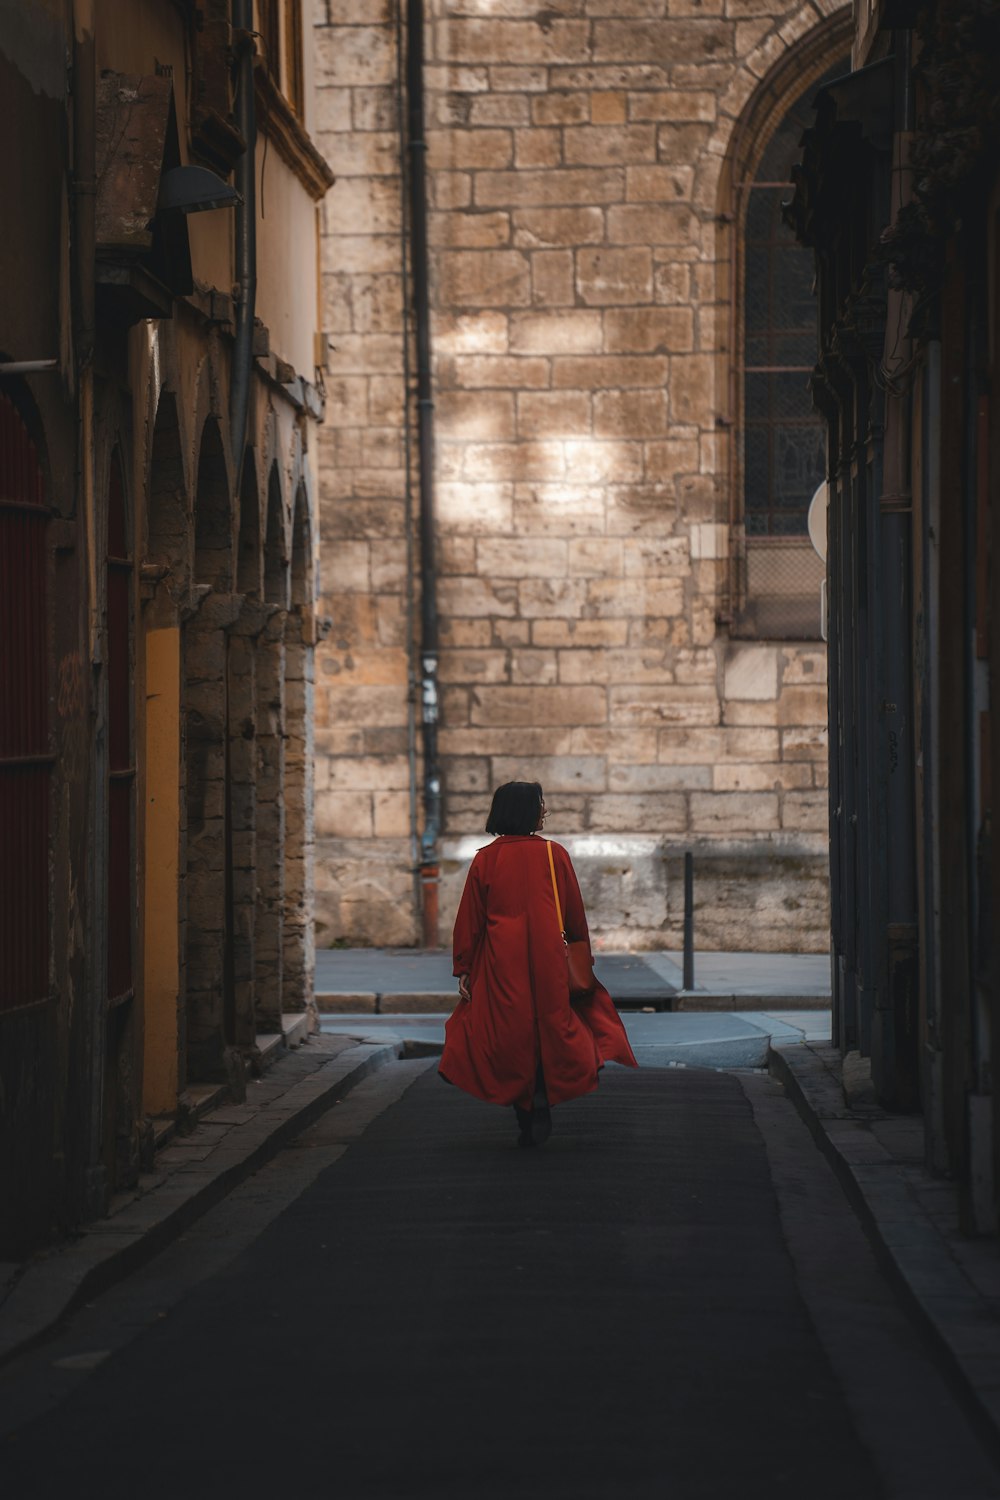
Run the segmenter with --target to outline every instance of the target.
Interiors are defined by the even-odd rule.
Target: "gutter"
[[[73,0],[72,139],[74,350],[77,381],[78,446],[77,464],[86,574],[86,644],[91,669],[101,665],[101,616],[98,586],[98,543],[95,486],[94,421],[94,368],[96,333],[96,62],[93,0]],[[90,840],[87,865],[90,894],[86,972],[91,1001],[87,1019],[86,1146],[80,1151],[86,1166],[81,1200],[83,1217],[93,1217],[105,1213],[108,1187],[103,1158],[106,963],[105,852],[103,836]],[[106,745],[101,717],[98,711],[89,811],[93,829],[106,828]],[[97,678],[92,675],[92,691],[101,703]]]

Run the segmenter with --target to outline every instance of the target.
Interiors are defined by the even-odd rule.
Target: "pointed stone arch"
[[[178,584],[186,586],[188,576],[189,508],[183,456],[183,440],[176,398],[173,392],[163,388],[158,401],[149,453],[146,514],[145,556],[147,560],[161,565],[169,570]]]
[[[262,600],[262,556],[260,518],[260,490],[254,449],[248,447],[244,454],[239,497],[236,560],[237,615],[227,634],[228,745],[233,940],[233,980],[237,1043],[245,1049],[253,1045],[256,1036],[255,997],[256,982],[255,919],[257,893],[256,708],[259,638],[268,618]]]
[[[136,812],[134,623],[135,618],[133,502],[125,480],[124,446],[119,438],[110,452],[106,479],[104,517],[104,750],[99,760],[106,843],[106,877],[100,903],[104,932],[102,955],[105,1007],[103,1087],[101,1105],[102,1161],[110,1187],[120,1190],[135,1182],[139,1168],[136,1120],[140,1104],[138,1089],[138,1051],[140,1030],[136,1006],[135,959],[138,930]]]
[[[229,747],[228,628],[233,622],[232,569],[232,501],[227,463],[219,421],[212,415],[204,422],[196,470],[193,580],[198,591],[185,626],[183,639],[186,857],[185,870],[185,997],[188,1073],[193,1079],[219,1079],[226,1075],[226,1048],[239,1042],[234,981],[231,796]]]
[[[284,504],[279,466],[273,461],[268,474],[263,568],[263,584],[267,618],[258,641],[256,656],[256,780],[257,898],[254,925],[255,965],[255,1011],[258,1032],[271,1033],[282,1030],[283,990],[284,870],[285,809],[284,799],[285,723],[285,626],[288,601],[288,570],[285,543]]]
[[[180,601],[187,595],[191,574],[190,500],[185,460],[185,442],[177,399],[172,390],[160,387],[145,470],[144,558],[155,570],[152,595],[142,606],[143,730],[141,737],[143,798],[143,1104],[149,1114],[166,1114],[176,1109],[178,1095],[186,1083],[186,1015],[183,975],[186,946],[186,901],[178,893],[178,879],[186,867],[185,759],[183,745],[184,700]]]
[[[253,449],[247,449],[243,463],[239,499],[239,517],[237,547],[237,591],[249,598],[261,598],[262,579],[261,572],[262,553],[260,537],[260,496],[256,464]]]
[[[285,537],[285,522],[284,507],[279,466],[275,460],[270,467],[267,488],[265,540],[264,545],[264,597],[266,602],[284,609],[288,607],[288,561]]]
[[[195,494],[194,563],[194,584],[209,584],[216,592],[227,593],[232,589],[233,525],[229,470],[219,420],[214,416],[208,416],[203,427],[199,451]]]
[[[781,30],[767,37],[748,58],[738,93],[733,93],[727,139],[717,138],[716,180],[718,293],[729,314],[725,382],[717,403],[726,415],[723,461],[728,510],[717,518],[728,524],[729,546],[726,609],[732,637],[807,639],[819,633],[818,596],[822,567],[810,546],[787,484],[777,481],[797,456],[804,477],[799,487],[810,494],[823,477],[822,452],[813,452],[810,466],[795,447],[796,433],[819,432],[819,419],[812,420],[808,381],[815,351],[804,323],[797,339],[787,309],[810,300],[811,265],[781,222],[781,201],[791,191],[775,181],[775,141],[784,132],[794,149],[803,127],[795,111],[806,111],[823,76],[849,65],[852,29],[850,8],[845,7],[814,25]],[[798,260],[805,294],[797,297],[786,273],[778,275],[787,260]],[[760,510],[760,497],[773,491],[776,498],[765,516]],[[767,194],[769,214],[762,230],[761,211]],[[779,463],[778,445],[787,462]],[[787,246],[777,242],[787,232]]]
[[[292,519],[289,582],[290,603],[285,632],[286,727],[284,772],[285,838],[284,877],[283,1000],[285,1011],[305,1011],[312,1003],[311,977],[314,964],[314,938],[309,897],[312,887],[314,855],[312,718],[314,683],[314,635],[312,538],[308,497],[303,481],[296,488]]]

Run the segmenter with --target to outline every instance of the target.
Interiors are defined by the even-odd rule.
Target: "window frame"
[[[821,641],[819,587],[824,570],[806,534],[748,536],[746,521],[746,232],[750,195],[767,148],[792,108],[841,60],[849,69],[852,33],[851,11],[846,8],[823,21],[784,56],[755,89],[734,132],[720,187],[718,261],[728,269],[728,297],[730,322],[727,409],[719,421],[727,440],[728,527],[727,598],[721,618],[733,639]],[[806,628],[782,629],[764,607],[762,622],[755,617],[757,603],[804,600],[805,590],[755,589],[753,573],[764,579],[773,569],[816,572],[814,621]],[[803,627],[807,611],[799,604]]]
[[[258,34],[262,44],[262,58],[265,70],[271,82],[300,122],[305,118],[305,69],[302,0],[257,0]]]

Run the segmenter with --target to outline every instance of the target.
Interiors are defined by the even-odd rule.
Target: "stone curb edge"
[[[879,1213],[878,1193],[866,1188],[863,1168],[859,1171],[838,1147],[819,1108],[821,1093],[829,1094],[834,1078],[818,1059],[813,1059],[804,1043],[772,1043],[768,1051],[768,1073],[783,1085],[818,1147],[832,1167],[884,1271],[902,1297],[909,1313],[943,1360],[949,1376],[965,1398],[973,1421],[995,1455],[1000,1455],[1000,1328],[996,1332],[994,1356],[984,1369],[983,1353],[970,1351],[973,1367],[966,1362],[962,1345],[967,1339],[970,1319],[979,1330],[996,1324],[985,1302],[959,1268],[946,1241],[910,1194],[906,1199],[911,1218],[918,1222],[912,1235],[899,1234],[898,1197],[895,1217],[887,1198],[887,1213]],[[936,1294],[928,1292],[928,1259],[936,1260],[942,1280],[951,1284],[945,1291],[937,1291],[938,1308],[930,1305]],[[837,1123],[850,1119],[850,1110],[844,1105]],[[817,1071],[823,1075],[817,1085],[808,1075]],[[885,1165],[874,1170],[885,1174]]]
[[[456,1003],[455,991],[372,992],[327,991],[316,994],[315,1001],[320,1014],[376,1015],[415,1014],[450,1014]],[[831,1004],[829,995],[734,994],[730,992],[682,991],[670,997],[668,1011],[690,1013],[706,1012],[806,1010],[827,1011]],[[643,1000],[637,999],[621,1002],[630,1006],[642,1006]]]
[[[370,1074],[400,1056],[404,1049],[400,1042],[360,1046],[331,1059],[307,1079],[289,1089],[286,1107],[272,1128],[247,1141],[244,1153],[210,1174],[194,1173],[188,1193],[170,1195],[168,1186],[148,1195],[149,1223],[133,1232],[115,1227],[115,1218],[98,1221],[84,1230],[78,1240],[28,1269],[0,1309],[0,1367],[40,1341],[81,1303],[95,1297],[145,1264],[275,1155],[290,1140],[317,1121],[324,1112]],[[26,1300],[28,1305],[11,1332],[5,1332],[4,1323],[14,1321]],[[352,1052],[364,1052],[345,1072],[343,1066]],[[122,1218],[143,1201],[142,1197],[123,1212]],[[323,1088],[318,1087],[327,1071],[332,1075]],[[266,1121],[266,1110],[257,1118]],[[301,1094],[297,1108],[294,1095]]]

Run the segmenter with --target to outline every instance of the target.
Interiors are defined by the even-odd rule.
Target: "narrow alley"
[[[1000,1500],[1000,845],[992,835],[1000,768],[1000,0],[0,0],[0,1056],[0,1500],[954,1500]]]
[[[781,1088],[761,1073],[608,1069],[598,1093],[557,1110],[554,1135],[544,1151],[517,1151],[509,1112],[484,1107],[439,1082],[434,1058],[397,1061],[370,1077],[150,1264],[70,1317],[56,1337],[0,1371],[3,1494],[23,1500],[56,1494],[172,1500],[213,1495],[489,1500],[514,1493],[535,1500],[719,1500],[719,1496],[872,1500],[983,1500],[1000,1494],[1000,1474],[879,1270],[843,1194]]]

